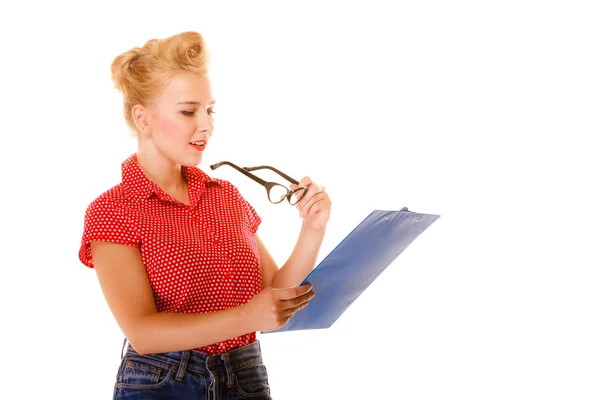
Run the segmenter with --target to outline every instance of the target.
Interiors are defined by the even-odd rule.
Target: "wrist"
[[[236,320],[238,321],[238,325],[244,334],[257,331],[252,317],[250,308],[249,303],[244,303],[234,309],[235,315]]]
[[[326,227],[321,228],[317,229],[313,228],[309,223],[303,222],[301,230],[301,234],[318,237],[324,237],[326,231]]]

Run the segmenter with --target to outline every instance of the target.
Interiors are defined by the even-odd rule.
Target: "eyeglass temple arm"
[[[273,171],[290,182],[297,185],[299,184],[299,182],[293,178],[286,174],[273,167],[267,166],[257,166],[253,167],[243,167],[244,170],[249,171],[253,171],[263,169],[268,169]]]
[[[252,174],[245,170],[230,162],[226,161],[223,161],[218,163],[210,165],[210,168],[213,170],[223,165],[228,165],[232,167],[258,183],[266,187],[267,187],[267,182],[253,174]]]

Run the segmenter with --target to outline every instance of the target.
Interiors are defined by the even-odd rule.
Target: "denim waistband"
[[[127,343],[126,355],[139,356],[143,357],[146,362],[166,363],[171,365],[177,367],[176,379],[181,381],[186,371],[190,371],[207,376],[220,374],[227,375],[228,381],[232,380],[234,373],[246,367],[253,365],[262,363],[262,357],[260,343],[257,341],[248,345],[225,353],[213,355],[208,355],[194,350],[190,350],[174,352],[142,354],[137,353],[129,343]]]

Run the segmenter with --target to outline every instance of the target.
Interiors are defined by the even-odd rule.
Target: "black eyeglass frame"
[[[262,169],[267,169],[271,170],[290,182],[290,183],[298,185],[300,183],[295,179],[273,167],[267,166],[245,167],[240,167],[228,161],[222,161],[209,166],[213,171],[223,165],[228,165],[265,187],[269,201],[274,204],[278,204],[287,199],[290,205],[296,205],[306,194],[308,192],[308,188],[302,187],[292,190],[281,184],[274,182],[268,182],[249,172]],[[270,195],[271,191],[275,186],[279,186],[283,188],[287,191],[287,194],[277,201],[272,200]],[[302,192],[298,197],[294,197],[298,192]]]

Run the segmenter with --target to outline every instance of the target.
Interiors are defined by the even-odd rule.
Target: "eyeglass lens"
[[[291,205],[296,205],[302,198],[305,194],[308,188],[300,188],[293,191],[289,190],[283,185],[275,184],[268,189],[268,197],[271,202],[276,204],[281,202],[286,199],[290,194],[289,201]]]
[[[288,193],[288,189],[286,188],[282,185],[273,185],[269,190],[268,192],[269,200],[274,203],[279,203],[285,199],[287,197]]]
[[[306,193],[307,192],[307,188],[302,187],[293,191],[291,196],[290,199],[290,204],[292,205],[296,205],[303,197]]]

